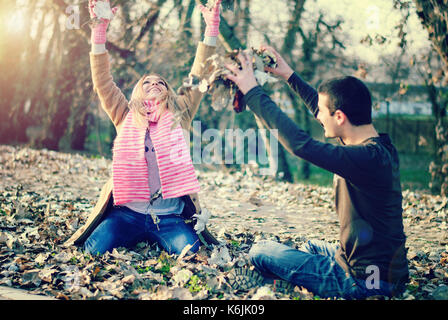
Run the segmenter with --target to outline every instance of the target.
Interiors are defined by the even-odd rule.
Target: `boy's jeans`
[[[122,247],[131,247],[138,243],[143,241],[156,242],[166,251],[170,254],[180,254],[186,245],[192,245],[190,251],[195,252],[198,250],[200,245],[198,236],[193,228],[185,223],[183,219],[178,215],[159,215],[160,222],[156,225],[150,214],[141,214],[126,207],[113,207],[100,224],[96,228],[84,243],[84,250],[94,255],[98,253],[102,254],[107,251],[111,252],[113,248]]]
[[[320,241],[309,241],[299,250],[287,246],[273,241],[261,241],[253,246],[249,252],[249,256],[252,263],[256,268],[269,282],[273,279],[278,278],[285,280],[295,285],[304,287],[311,292],[316,295],[323,298],[334,297],[341,297],[345,299],[362,299],[374,295],[380,295],[391,296],[391,287],[387,282],[379,281],[379,289],[369,289],[365,280],[354,278],[346,273],[342,267],[335,260],[335,254],[338,248],[336,245]]]

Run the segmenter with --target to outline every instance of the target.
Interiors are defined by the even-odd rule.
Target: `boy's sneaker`
[[[251,289],[256,287],[263,286],[264,279],[262,275],[255,270],[253,270],[246,268],[236,268],[229,272],[228,277],[229,283],[234,290],[247,291]]]
[[[294,291],[294,285],[291,284],[291,283],[284,280],[276,279],[273,284],[273,291],[285,294],[292,294]]]

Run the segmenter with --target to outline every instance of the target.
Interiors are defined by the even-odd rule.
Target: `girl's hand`
[[[199,8],[206,23],[205,36],[213,37],[217,37],[219,35],[220,13],[220,4],[222,0],[217,0],[213,8],[209,9],[203,5],[199,3]]]
[[[225,67],[232,72],[224,77],[235,83],[244,95],[254,87],[258,86],[258,84],[255,77],[253,68],[252,57],[241,51],[237,56],[238,60],[241,62],[242,70],[237,65],[233,64],[226,64]]]
[[[99,22],[94,24],[94,26],[92,29],[92,34],[91,39],[93,44],[105,44],[106,40],[106,32],[110,21],[118,10],[118,7],[113,7],[115,8],[110,9],[111,13],[107,11],[110,7],[109,0],[101,0],[103,1],[95,0],[89,0],[89,11],[91,19],[98,19],[97,13],[101,11],[102,14],[110,18],[105,18],[101,16],[99,18]]]
[[[294,71],[293,70],[286,62],[280,54],[272,47],[263,45],[261,48],[262,50],[271,52],[276,56],[277,62],[277,67],[275,68],[265,67],[265,71],[267,71],[279,76],[283,78],[287,81]]]

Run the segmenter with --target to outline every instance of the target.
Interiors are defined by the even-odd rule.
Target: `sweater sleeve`
[[[311,112],[317,118],[318,110],[318,94],[316,90],[307,83],[295,72],[288,78],[288,83],[290,86],[304,102],[306,106]]]
[[[203,42],[199,42],[196,52],[195,58],[191,69],[190,74],[199,78],[203,77],[205,70],[204,61],[215,53],[216,47],[204,44]],[[188,89],[181,97],[188,109],[189,118],[192,120],[198,110],[203,94],[197,89]]]
[[[298,126],[276,105],[260,86],[251,89],[244,97],[244,101],[263,123],[268,129],[277,129],[277,137],[281,144],[292,154],[310,162],[315,165],[348,179],[355,180],[364,179],[369,170],[365,169],[377,162],[375,146],[369,145],[342,146],[322,142],[314,139]]]
[[[128,111],[128,102],[122,91],[117,86],[113,80],[110,70],[109,54],[105,52],[101,54],[90,53],[90,58],[92,78],[94,91],[98,94],[100,101],[102,107],[108,115],[116,127],[118,126]]]

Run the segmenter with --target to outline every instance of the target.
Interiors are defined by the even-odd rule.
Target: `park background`
[[[17,299],[17,288],[21,297],[68,300],[73,299],[110,300],[122,299],[238,300],[255,299],[321,300],[302,287],[283,294],[273,285],[236,292],[226,280],[230,271],[238,267],[250,266],[246,254],[254,242],[269,239],[297,248],[309,239],[338,242],[339,222],[335,213],[331,175],[279,149],[277,157],[272,157],[271,136],[266,134],[265,152],[270,151],[269,167],[277,168],[275,177],[258,174],[264,163],[250,163],[250,141],[239,151],[244,157],[243,163],[201,162],[196,165],[199,180],[201,205],[212,213],[208,228],[222,242],[219,247],[201,249],[197,254],[180,257],[170,256],[152,244],[140,243],[134,248],[119,248],[102,256],[90,256],[74,245],[66,249],[62,245],[86,221],[97,200],[102,185],[110,178],[111,150],[115,131],[93,92],[89,64],[90,36],[87,0],[0,0],[0,207],[0,299]],[[419,300],[448,300],[448,152],[447,135],[448,4],[441,0],[378,0],[374,1],[322,0],[224,0],[217,52],[224,54],[232,49],[258,47],[264,43],[274,45],[305,80],[316,86],[323,80],[337,75],[356,75],[367,83],[374,98],[374,122],[379,131],[389,133],[400,154],[403,191],[403,225],[407,240],[410,280],[403,295],[394,299]],[[202,40],[204,26],[195,0],[113,0],[112,5],[120,8],[109,29],[107,48],[110,54],[114,80],[128,97],[137,79],[148,70],[165,76],[174,87],[179,87],[190,71],[198,41]],[[224,130],[264,132],[250,111],[236,114],[232,109],[214,110],[212,96],[206,93],[193,124],[199,132],[201,156],[214,144],[226,149]],[[314,137],[324,141],[323,130],[284,82],[264,85],[271,96],[285,112]],[[206,132],[221,132],[222,138],[210,140]],[[234,157],[241,157],[234,143]],[[198,151],[192,142],[192,154]]]
[[[410,1],[400,0],[358,1],[304,0],[296,1],[228,0],[224,2],[217,52],[224,54],[232,49],[258,47],[262,44],[269,44],[277,48],[298,73],[315,87],[324,79],[341,75],[355,75],[367,82],[374,98],[374,124],[380,131],[389,133],[400,154],[402,182],[405,188],[430,190],[437,194],[446,194],[446,113],[448,94],[444,85],[446,62],[446,5],[436,1]],[[1,2],[0,75],[0,143],[86,154],[95,157],[111,158],[111,147],[116,133],[92,89],[89,64],[90,36],[87,1],[49,0],[15,0]],[[109,27],[107,47],[111,56],[113,79],[128,97],[135,83],[144,72],[149,71],[164,75],[176,89],[188,75],[197,44],[203,37],[204,25],[195,0],[154,0],[150,1],[112,1],[112,6],[119,6],[120,10]],[[277,158],[269,165],[277,167],[277,179],[290,182],[301,182],[326,186],[332,184],[332,175],[290,155],[280,146]],[[236,115],[231,109],[215,110],[211,106],[211,97],[207,94],[194,121],[200,121],[202,130],[216,129],[223,133],[227,128],[262,128],[249,110]],[[281,108],[315,138],[324,140],[323,131],[300,101],[283,82],[264,86]],[[208,164],[196,165],[205,170],[241,170],[241,165]],[[203,140],[202,148],[213,142]],[[250,158],[246,147],[245,156]]]

